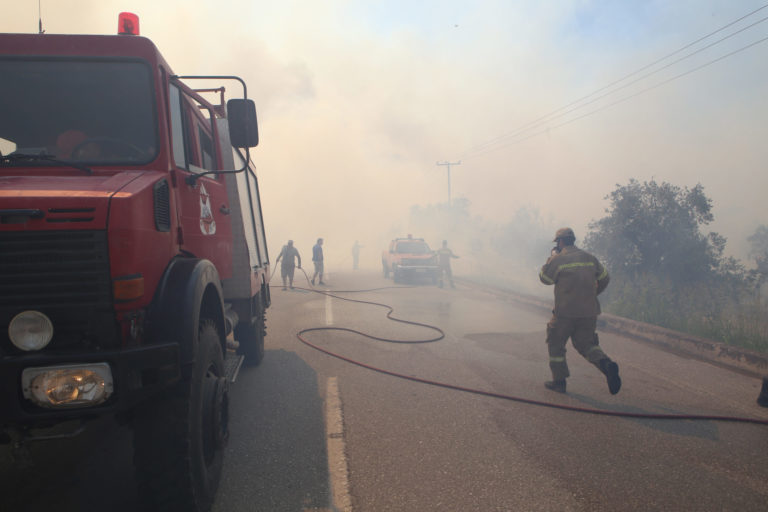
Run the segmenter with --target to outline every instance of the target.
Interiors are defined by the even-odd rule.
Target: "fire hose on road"
[[[438,327],[423,323],[401,319],[392,316],[394,309],[386,304],[349,298],[336,295],[334,293],[355,293],[376,291],[388,288],[409,288],[408,287],[387,287],[362,290],[338,290],[330,292],[313,288],[297,288],[345,301],[382,307],[388,310],[386,316],[389,320],[405,324],[421,327],[435,331],[438,335],[430,338],[417,340],[402,340],[379,337],[351,328],[331,326],[312,327],[301,330],[295,335],[302,343],[318,351],[335,358],[360,367],[383,374],[427,385],[509,401],[579,413],[637,419],[710,421],[745,423],[768,426],[768,420],[756,418],[714,415],[636,413],[572,406],[536,400],[466,387],[404,374],[370,365],[328,350],[306,339],[305,335],[312,332],[325,331],[338,331],[352,333],[370,339],[389,343],[408,344],[423,344],[437,342],[445,337],[444,331]]]

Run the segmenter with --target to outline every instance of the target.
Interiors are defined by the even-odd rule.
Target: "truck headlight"
[[[13,344],[18,348],[25,351],[33,351],[42,349],[51,341],[53,334],[53,325],[49,318],[44,314],[38,311],[28,310],[17,314],[11,321],[8,328],[9,337]]]
[[[107,400],[113,391],[113,382],[110,366],[106,363],[97,363],[93,364],[59,366],[53,367],[25,368],[22,373],[22,385],[24,397],[41,407],[54,408],[86,407],[100,404]]]

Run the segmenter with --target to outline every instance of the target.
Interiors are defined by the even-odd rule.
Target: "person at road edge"
[[[447,240],[442,240],[442,247],[437,251],[439,266],[439,287],[443,288],[443,280],[444,276],[447,277],[451,287],[455,289],[455,286],[452,277],[451,262],[449,260],[459,258],[459,256],[455,255],[449,247]]]

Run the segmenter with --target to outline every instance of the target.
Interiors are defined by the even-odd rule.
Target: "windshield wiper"
[[[17,166],[24,163],[38,162],[42,161],[58,167],[72,167],[84,171],[89,174],[93,174],[92,169],[88,167],[72,161],[58,159],[55,155],[44,153],[35,154],[19,153],[10,153],[12,154],[0,156],[0,166],[7,167]]]

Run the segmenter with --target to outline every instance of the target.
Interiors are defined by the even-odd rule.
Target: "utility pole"
[[[448,194],[448,204],[450,208],[451,202],[451,189],[450,166],[453,165],[461,165],[461,159],[457,162],[447,162],[449,161],[441,162],[436,162],[436,165],[441,166],[447,166],[447,172]]]

